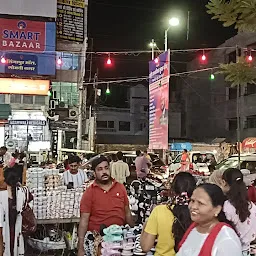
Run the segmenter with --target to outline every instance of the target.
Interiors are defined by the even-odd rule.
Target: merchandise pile
[[[137,216],[137,223],[139,224],[144,223],[149,216],[155,206],[165,202],[169,199],[162,193],[166,191],[166,187],[161,183],[155,179],[153,179],[150,177],[143,180],[145,181],[139,180],[134,180],[129,187],[127,187],[128,198],[129,200],[130,208],[133,214]]]
[[[67,190],[67,187],[63,185],[62,177],[58,169],[49,169],[33,168],[29,168],[27,172],[27,185],[34,197],[33,204],[32,208],[37,219],[57,219],[80,218],[80,203],[83,193],[84,189],[82,188]]]
[[[121,227],[117,225],[113,225],[109,227],[104,229],[103,230],[103,234],[104,233],[102,245],[101,254],[102,256],[117,255],[127,256],[140,255],[153,255],[156,248],[152,248],[152,250],[148,253],[144,253],[141,248],[140,243],[140,238],[142,230],[142,225],[137,226],[133,228],[130,228],[127,224],[125,227]]]

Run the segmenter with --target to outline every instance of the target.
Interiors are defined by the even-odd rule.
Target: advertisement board
[[[0,14],[15,15],[33,16],[44,17],[56,18],[57,13],[56,8],[57,10],[57,0],[7,0],[9,1],[4,0],[0,0]]]
[[[40,80],[22,79],[2,78],[0,78],[0,94],[15,94],[36,95],[42,95],[47,96],[49,91],[50,81],[48,80]]]
[[[56,26],[54,22],[41,22],[28,20],[6,19],[0,18],[0,55],[5,58],[6,62],[0,64],[0,73],[8,73],[22,75],[55,75],[56,64],[55,59],[56,37]]]
[[[169,88],[170,66],[170,50],[159,55],[157,59],[149,62],[149,149],[168,149],[168,120],[169,98]]]
[[[85,28],[85,22],[84,24],[85,16],[85,9],[86,5],[85,0],[57,0],[57,18],[56,22],[57,26],[57,38],[65,40],[83,43],[85,35],[84,36]]]

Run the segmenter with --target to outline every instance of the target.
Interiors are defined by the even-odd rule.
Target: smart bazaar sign
[[[56,70],[55,61],[56,39],[56,26],[55,22],[44,22],[27,20],[7,19],[0,18],[0,55],[6,58],[6,63],[3,65],[0,64],[0,73],[8,73],[22,75],[55,75]]]
[[[20,20],[4,19],[0,19],[1,28],[1,43],[0,48],[1,50],[10,51],[44,52],[46,48],[46,23],[44,22],[30,21]]]

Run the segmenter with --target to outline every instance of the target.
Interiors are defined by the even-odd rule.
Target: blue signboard
[[[170,149],[172,151],[183,151],[185,149],[189,151],[193,150],[192,149],[192,147],[191,143],[187,142],[182,143],[182,142],[180,143],[172,143]]]
[[[2,39],[0,39],[0,57],[5,59],[5,63],[0,62],[0,73],[4,73],[22,75],[26,76],[29,75],[55,75],[56,71],[55,53],[56,47],[56,27],[55,22],[43,22],[23,20],[16,20],[0,19],[1,23],[0,33],[2,34]]]

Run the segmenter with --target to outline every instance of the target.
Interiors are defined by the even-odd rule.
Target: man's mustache
[[[109,175],[105,174],[104,174],[100,177],[104,178],[102,177],[109,177]]]

